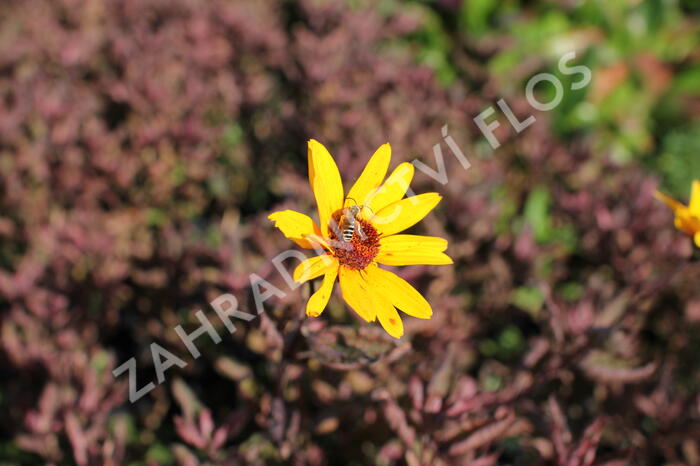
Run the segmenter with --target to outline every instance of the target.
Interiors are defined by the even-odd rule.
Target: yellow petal
[[[318,207],[321,232],[323,236],[328,236],[328,224],[331,217],[334,212],[342,208],[343,204],[343,188],[341,178],[337,166],[329,152],[322,144],[312,138],[308,143],[308,156],[309,178],[310,182]]]
[[[306,314],[312,317],[317,317],[322,313],[326,306],[332,293],[334,284],[338,274],[338,268],[337,264],[329,269],[328,268],[324,276],[321,286],[308,300],[306,308]]]
[[[379,263],[386,265],[398,266],[407,265],[434,265],[453,264],[452,259],[442,252],[447,248],[447,240],[437,237],[414,235],[394,235],[381,238],[379,242],[379,252],[375,259]]]
[[[438,237],[404,234],[399,234],[381,238],[379,243],[381,249],[396,251],[401,251],[415,249],[419,249],[432,250],[440,252],[444,251],[447,247],[448,243],[445,239]]]
[[[382,183],[386,174],[389,164],[391,156],[391,150],[390,146],[387,142],[378,148],[367,164],[359,177],[347,195],[347,199],[354,201],[354,204],[363,205],[367,203],[369,194]]]
[[[321,248],[328,250],[332,249],[330,244],[327,239],[315,234],[308,235],[303,236],[315,250]]]
[[[694,181],[692,187],[691,193],[690,206],[687,207],[666,195],[657,191],[655,194],[656,197],[668,205],[675,212],[674,224],[677,229],[689,235],[693,236],[700,231],[700,181]]]
[[[408,252],[392,256],[391,254],[379,255],[375,258],[377,262],[384,265],[395,266],[420,265],[447,265],[455,263],[450,257],[444,253],[440,252]]]
[[[293,278],[297,283],[302,283],[315,278],[321,275],[327,274],[331,270],[338,267],[337,259],[328,254],[323,254],[318,256],[310,258],[300,263],[295,269],[293,273]]]
[[[432,310],[430,305],[418,291],[404,279],[389,271],[376,267],[367,267],[367,279],[372,285],[376,292],[380,292],[391,304],[407,314],[422,319],[429,319],[432,315]]]
[[[655,197],[663,202],[670,208],[675,212],[676,212],[682,209],[686,209],[686,206],[685,206],[669,196],[664,194],[657,190],[654,194]]]
[[[275,227],[279,228],[286,237],[292,240],[300,246],[304,248],[313,248],[313,245],[304,237],[307,235],[321,233],[318,227],[309,216],[303,214],[292,210],[284,210],[269,215],[267,218],[275,222]]]
[[[395,298],[394,293],[398,291],[403,293],[403,290],[399,290],[385,274],[395,275],[390,272],[380,269],[375,263],[365,268],[362,274],[368,285],[369,297],[374,307],[378,320],[387,333],[395,338],[400,338],[404,332],[403,324],[399,315],[393,303]]]
[[[360,271],[343,266],[339,268],[339,278],[340,286],[343,298],[350,307],[363,319],[368,322],[374,321],[376,317],[376,309],[369,291],[369,285],[366,280],[362,275]]]
[[[692,182],[691,194],[689,204],[689,209],[692,215],[696,216],[696,217],[700,218],[700,181],[696,180]]]
[[[694,235],[694,241],[696,245],[696,246],[700,248],[700,232],[699,232]]]
[[[395,169],[383,184],[374,190],[367,196],[368,200],[364,202],[370,207],[374,214],[385,207],[402,199],[408,189],[414,173],[414,167],[411,163],[405,162],[395,168]]]
[[[684,207],[682,208],[684,209],[676,211],[676,215],[674,220],[674,224],[677,229],[689,235],[693,235],[699,231],[700,231],[700,220],[691,214],[688,208]]]
[[[370,221],[380,234],[387,236],[400,232],[412,226],[417,223],[422,219],[438,204],[441,199],[440,195],[436,193],[427,193],[407,198],[394,203],[377,212],[375,216]]]
[[[404,334],[404,330],[402,321],[396,309],[392,306],[385,306],[377,310],[377,316],[380,323],[386,332],[393,337],[398,339]]]

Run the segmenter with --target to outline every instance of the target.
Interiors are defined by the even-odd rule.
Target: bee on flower
[[[399,234],[419,222],[437,205],[442,197],[436,193],[427,193],[404,198],[414,173],[414,166],[409,163],[402,163],[384,180],[390,163],[391,149],[388,143],[378,148],[346,196],[338,168],[329,152],[321,143],[313,139],[308,142],[308,164],[310,184],[318,206],[319,225],[307,215],[291,210],[276,212],[268,216],[285,236],[304,248],[321,250],[322,253],[299,264],[293,274],[294,280],[300,283],[323,276],[320,288],[309,298],[306,308],[307,315],[317,317],[323,312],[329,300],[337,278],[344,301],[366,322],[378,321],[391,336],[398,338],[404,334],[403,324],[397,310],[417,318],[428,319],[432,314],[431,306],[415,288],[403,279],[378,265],[399,266],[423,264],[428,265],[453,264],[452,259],[444,253],[447,247],[447,240],[437,237]]]
[[[694,180],[692,184],[690,199],[688,206],[684,205],[670,197],[658,191],[655,194],[658,199],[662,201],[673,210],[675,217],[674,223],[676,228],[686,234],[694,238],[695,244],[700,248],[700,181]]]

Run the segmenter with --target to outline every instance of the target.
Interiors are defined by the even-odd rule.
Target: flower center
[[[353,222],[350,212],[340,210],[333,214],[330,229],[330,243],[334,254],[340,264],[359,270],[363,269],[372,263],[379,251],[379,234],[369,221],[355,217]]]

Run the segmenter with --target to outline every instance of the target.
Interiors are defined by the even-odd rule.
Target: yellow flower
[[[695,180],[692,185],[691,195],[688,207],[660,192],[655,193],[656,197],[668,205],[673,211],[675,215],[675,219],[674,223],[676,228],[684,233],[693,237],[696,245],[700,248],[700,181]]]
[[[399,338],[404,334],[403,325],[397,309],[416,318],[429,319],[432,314],[431,305],[408,282],[391,272],[380,268],[378,264],[397,266],[421,264],[452,264],[452,259],[442,252],[447,248],[447,240],[437,237],[397,234],[419,222],[437,205],[442,197],[435,192],[404,198],[414,173],[413,164],[401,163],[382,184],[390,162],[391,150],[388,142],[377,149],[346,197],[338,169],[328,150],[316,140],[309,140],[308,145],[309,180],[316,199],[320,222],[318,226],[309,216],[290,210],[275,212],[268,217],[285,236],[304,248],[315,248],[323,253],[301,263],[293,273],[294,280],[301,283],[323,275],[321,287],[310,297],[306,307],[307,316],[318,317],[327,305],[337,277],[345,302],[366,322],[377,320],[392,337]]]

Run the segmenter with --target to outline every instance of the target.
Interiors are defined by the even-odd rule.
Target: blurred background
[[[674,230],[671,212],[651,196],[656,188],[687,201],[691,179],[700,179],[700,5],[697,0],[545,1],[484,0],[400,1],[234,0],[3,0],[0,9],[0,464],[184,464],[406,465],[490,464],[700,464],[700,272],[690,239]],[[431,302],[435,314],[429,322],[405,317],[406,334],[399,342],[353,316],[337,294],[318,320],[303,316],[309,285],[266,303],[266,313],[229,334],[206,303],[222,293],[236,294],[243,309],[252,311],[248,275],[254,272],[287,291],[270,258],[292,246],[265,216],[287,207],[316,216],[306,168],[306,140],[316,138],[334,154],[348,188],[374,150],[387,140],[393,147],[393,165],[417,158],[434,168],[433,146],[442,142],[444,125],[473,165],[466,172],[443,143],[449,182],[443,186],[418,171],[411,187],[417,192],[436,191],[445,196],[439,207],[411,232],[448,237],[454,266],[413,266],[400,270]],[[526,81],[541,71],[555,74],[565,86],[563,102],[550,112],[536,112],[525,98]],[[203,356],[194,361],[172,328],[196,329],[201,308],[224,339],[217,346],[205,334],[195,342]],[[139,388],[154,380],[158,387],[133,404],[128,401],[128,375],[113,378],[111,370],[135,356]],[[154,341],[188,363],[168,370],[158,386],[149,347]],[[580,77],[559,72],[558,59],[570,50],[593,74],[589,86],[569,90]],[[472,120],[490,105],[497,109],[499,147],[493,151]],[[532,114],[537,122],[516,134],[494,104],[502,97],[521,120]],[[548,101],[553,88],[544,84],[535,88],[541,101]]]

